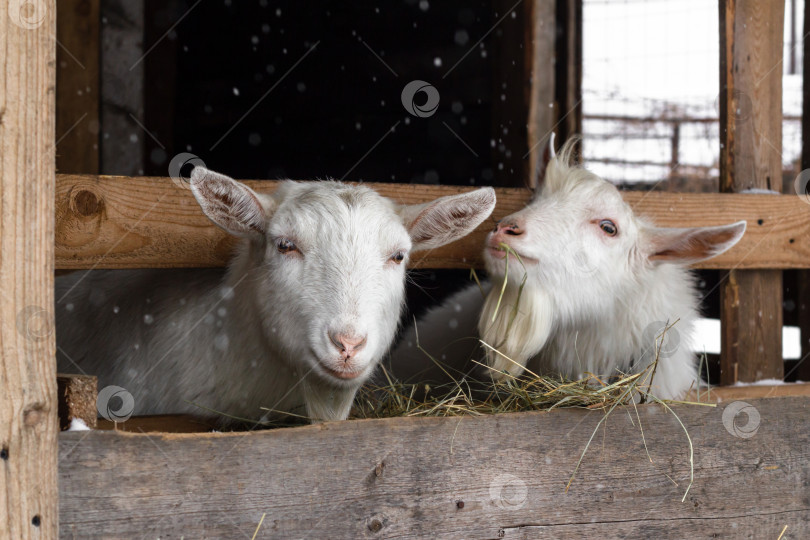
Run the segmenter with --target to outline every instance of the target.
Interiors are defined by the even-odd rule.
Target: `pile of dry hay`
[[[430,416],[445,417],[545,410],[573,407],[608,411],[618,405],[628,405],[658,400],[647,392],[648,384],[644,384],[646,372],[617,377],[606,382],[594,374],[573,382],[560,377],[542,376],[531,373],[501,381],[485,381],[462,379],[449,384],[431,387],[424,384],[406,384],[393,379],[385,372],[385,384],[366,385],[358,392],[351,418],[378,418],[412,416]]]

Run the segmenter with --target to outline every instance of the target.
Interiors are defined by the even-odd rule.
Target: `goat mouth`
[[[506,257],[507,251],[500,247],[487,246],[488,253],[493,257],[497,259],[502,259]]]
[[[320,367],[329,375],[335,378],[343,380],[350,380],[355,379],[359,377],[364,373],[364,369],[353,370],[336,370],[326,366],[323,362],[319,362]]]
[[[538,260],[531,257],[526,256],[520,253],[511,246],[509,251],[500,246],[488,245],[486,251],[493,259],[500,260],[506,259],[507,255],[513,255],[513,262],[517,256],[522,263],[527,264],[536,264]]]

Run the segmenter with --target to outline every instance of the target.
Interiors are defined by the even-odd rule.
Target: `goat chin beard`
[[[551,333],[552,323],[551,301],[544,291],[526,285],[521,293],[518,285],[508,284],[501,299],[502,281],[493,280],[493,285],[485,300],[478,323],[479,334],[484,342],[499,352],[486,348],[486,360],[492,379],[499,380],[521,376],[528,361],[538,353],[546,343]],[[493,318],[497,306],[498,311]]]
[[[343,420],[349,416],[355,395],[360,385],[343,388],[332,386],[316,379],[310,375],[301,382],[302,392],[307,415],[311,422]]]

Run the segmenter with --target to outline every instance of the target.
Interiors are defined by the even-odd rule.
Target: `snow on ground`
[[[699,354],[703,352],[714,354],[719,354],[721,345],[720,326],[720,321],[717,319],[709,319],[706,318],[697,320],[696,327],[696,335],[694,345],[695,351]],[[800,332],[798,327],[788,326],[783,326],[783,358],[788,359],[799,359],[801,355],[800,342]]]
[[[743,387],[748,386],[776,386],[794,384],[803,384],[803,381],[797,381],[794,383],[788,383],[781,379],[764,379],[759,381],[751,382],[736,382],[733,386]]]
[[[69,427],[67,431],[87,431],[91,430],[82,420],[77,418],[73,418]]]
[[[719,86],[719,27],[717,3],[701,0],[585,0],[583,16],[584,35],[583,72],[584,152],[589,169],[613,181],[658,181],[670,173],[672,124],[667,122],[646,123],[641,125],[615,121],[586,119],[590,115],[628,116],[638,118],[717,118]],[[718,123],[683,123],[680,127],[680,147],[677,161],[681,164],[707,167],[706,174],[716,177],[719,152]],[[785,116],[801,116],[801,75],[785,74],[783,78],[783,111]],[[783,121],[783,164],[788,168],[800,155],[801,136],[799,120]],[[598,161],[607,158],[664,163],[660,166],[611,164]],[[784,56],[788,59],[791,51],[789,13],[787,9]],[[801,46],[796,49],[800,74]],[[799,1],[796,13],[803,13],[803,2]],[[796,36],[801,37],[802,28],[799,20]],[[787,73],[789,62],[784,61],[782,72]]]

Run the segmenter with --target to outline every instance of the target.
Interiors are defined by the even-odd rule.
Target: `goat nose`
[[[353,334],[329,332],[329,337],[334,346],[341,352],[342,357],[347,360],[351,358],[366,345],[367,336],[358,336]]]
[[[523,234],[523,230],[518,220],[514,219],[504,219],[497,222],[493,233],[497,234],[499,233],[516,236]]]

